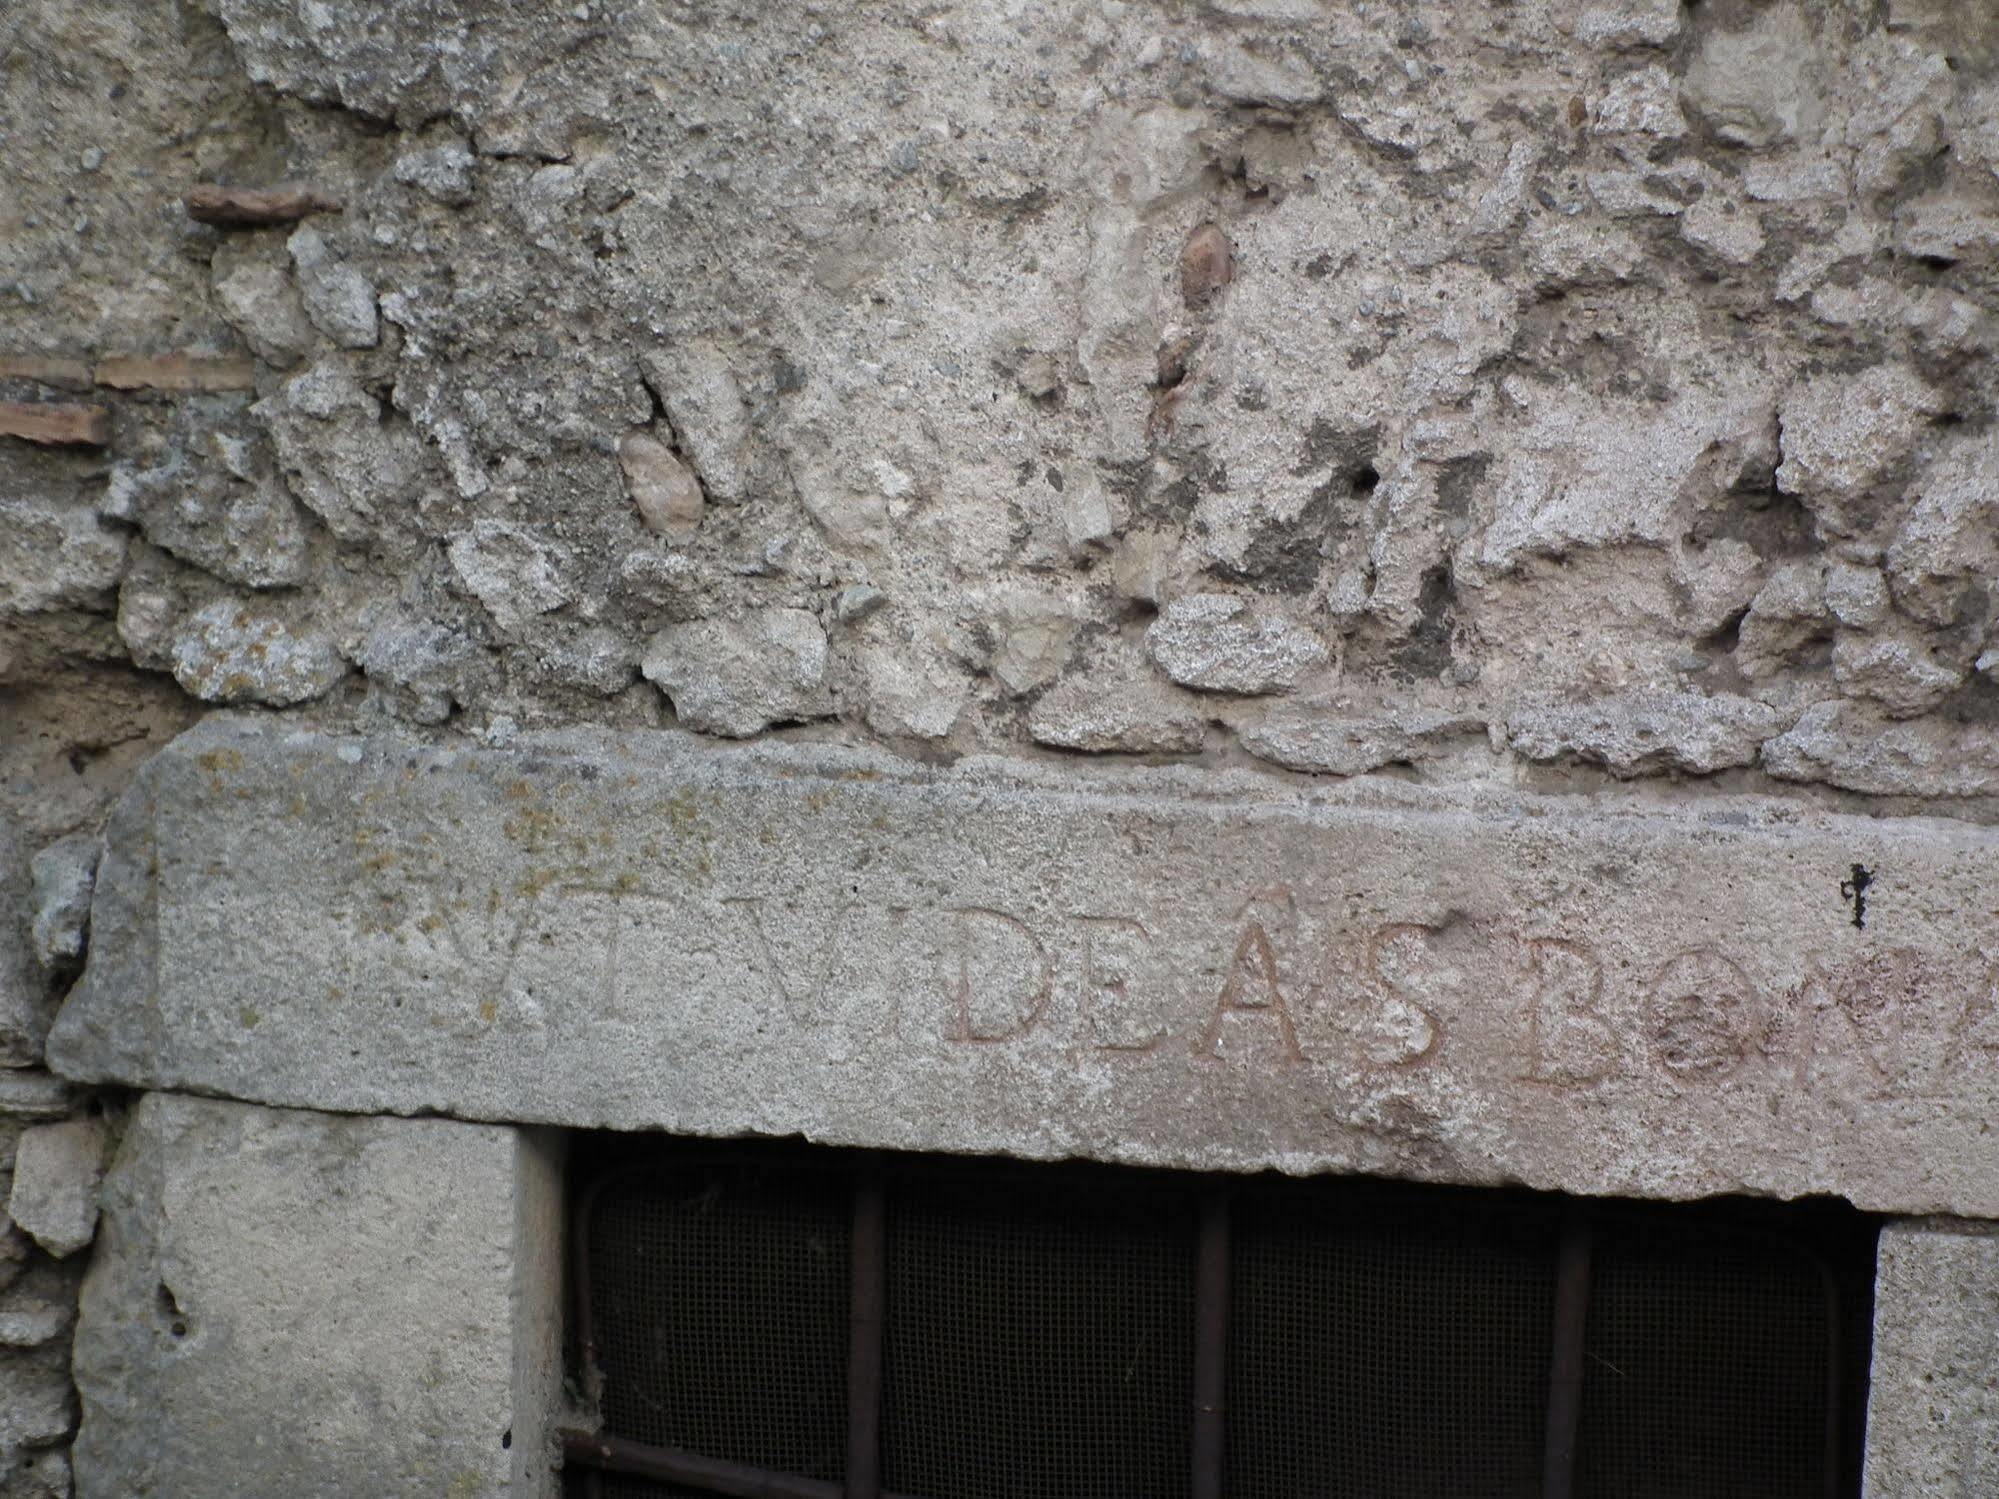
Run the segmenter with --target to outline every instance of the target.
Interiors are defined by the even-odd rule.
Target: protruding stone
[[[1896,603],[1906,612],[1931,625],[1948,626],[1982,605],[1999,569],[1999,439],[1989,434],[1953,445],[1914,485],[1916,500],[1887,553],[1887,567]]]
[[[537,617],[562,607],[571,597],[560,576],[553,553],[534,534],[521,527],[491,518],[480,518],[451,542],[447,554],[461,582],[480,602],[504,630],[517,633]]]
[[[1257,695],[1289,690],[1332,659],[1324,643],[1309,627],[1273,608],[1231,595],[1201,594],[1174,600],[1148,629],[1146,639],[1152,657],[1174,682],[1198,690]]]
[[[1808,380],[1784,399],[1781,411],[1783,461],[1777,471],[1778,486],[1785,492],[1798,495],[1829,532],[1844,536],[1865,530],[1875,517],[1865,503],[1869,484],[1904,456],[1929,417],[1941,410],[1939,394],[1904,365],[1882,364],[1853,375],[1827,375]]]
[[[75,1317],[74,1293],[68,1285],[59,1283],[44,1294],[36,1294],[36,1277],[30,1277],[27,1281],[12,1288],[0,1300],[0,1347],[33,1348],[47,1346],[67,1333]]]
[[[439,203],[454,207],[467,205],[477,196],[474,178],[475,157],[463,144],[452,143],[406,154],[397,158],[392,169],[394,180],[417,188]]]
[[[975,631],[974,666],[983,666],[1008,693],[1019,697],[1054,682],[1065,670],[1074,651],[1078,624],[1074,601],[1060,593],[1010,585],[993,591],[980,600],[981,612]]]
[[[1581,703],[1538,704],[1513,710],[1508,717],[1509,742],[1516,752],[1535,762],[1568,759],[1601,765],[1621,778],[1673,771],[1699,775],[1756,763],[1760,744],[1783,728],[1784,716],[1764,703],[1742,697],[1663,692],[1642,692],[1608,696]]]
[[[1761,756],[1765,770],[1779,779],[1819,783],[1870,794],[1930,797],[1984,796],[1999,793],[1999,737],[1985,724],[1952,725],[1930,718],[1894,722],[1860,704],[1827,699],[1808,708],[1788,731],[1766,743]]]
[[[920,642],[879,642],[862,647],[857,665],[864,696],[862,715],[869,728],[889,738],[939,741],[948,737],[962,717],[972,689],[968,675],[936,649]]]
[[[99,511],[106,517],[138,526],[153,544],[229,582],[253,589],[296,587],[308,574],[308,535],[304,518],[280,477],[270,449],[240,406],[227,412],[191,405],[176,410],[164,438],[149,431],[139,451],[113,465]]]
[[[1587,8],[1577,22],[1575,32],[1577,41],[1587,46],[1642,47],[1662,47],[1671,43],[1678,34],[1682,23],[1682,0],[1598,0]]]
[[[1138,660],[1123,662],[1124,669],[1102,669],[1072,677],[1054,686],[1038,700],[1029,721],[1029,733],[1040,744],[1083,751],[1152,754],[1179,754],[1199,752],[1206,736],[1206,720],[1195,702],[1157,682]]]
[[[888,603],[887,595],[882,591],[869,585],[857,584],[842,589],[835,599],[835,615],[842,624],[855,624],[877,612]]]
[[[67,1081],[48,1073],[15,1066],[0,1067],[0,1118],[45,1120],[65,1118],[73,1111],[74,1093]]]
[[[53,1463],[37,1450],[65,1441],[75,1427],[75,1404],[67,1362],[46,1352],[10,1350],[0,1355],[0,1450],[10,1457],[7,1492],[25,1499],[69,1499],[68,1473],[58,1453]]]
[[[348,667],[330,637],[298,628],[260,605],[223,599],[201,608],[175,633],[172,651],[172,672],[184,689],[208,702],[229,704],[253,702],[282,707],[323,697],[345,676]]]
[[[1710,192],[1684,210],[1679,219],[1679,231],[1686,241],[1732,265],[1748,265],[1761,253],[1766,241],[1757,215],[1745,205],[1734,204],[1717,192]]]
[[[1816,643],[1821,649],[1831,633],[1831,616],[1826,603],[1824,565],[1814,560],[1787,564],[1774,570],[1754,597],[1740,625],[1735,655],[1738,668],[1751,679],[1766,677],[1801,663],[1799,654]]]
[[[294,232],[288,242],[306,315],[320,332],[342,348],[372,348],[379,341],[379,320],[374,288],[361,272],[335,256],[317,230],[306,226]]]
[[[1870,629],[1881,624],[1888,616],[1890,608],[1889,591],[1881,570],[1875,567],[1836,562],[1828,566],[1824,580],[1824,600],[1827,607],[1840,623],[1853,629]]]
[[[34,902],[33,938],[36,956],[43,966],[52,969],[76,962],[83,954],[98,849],[95,837],[75,834],[37,852],[31,862]]]
[[[671,426],[712,503],[734,505],[748,497],[757,467],[756,445],[747,403],[726,353],[706,344],[679,344],[643,356],[648,382],[665,407]]]
[[[629,491],[646,527],[660,534],[682,540],[698,531],[706,500],[699,480],[670,446],[645,430],[628,433],[619,443],[619,456]]]
[[[1258,720],[1240,725],[1236,731],[1243,747],[1256,756],[1287,769],[1308,773],[1353,776],[1392,765],[1418,763],[1441,755],[1451,743],[1483,730],[1484,724],[1476,717],[1446,710],[1403,708],[1365,715],[1349,709],[1299,703],[1276,706]]]
[[[314,334],[282,252],[259,237],[226,241],[218,247],[211,263],[216,296],[223,313],[260,359],[284,369],[297,364],[312,348]]]
[[[1050,400],[1062,390],[1061,368],[1057,360],[1049,354],[1037,352],[1029,355],[1021,364],[1016,376],[1017,385],[1030,399],[1041,401]]]
[[[671,700],[682,727],[741,739],[773,725],[829,717],[835,710],[827,682],[828,644],[819,620],[806,610],[771,607],[731,617],[714,617],[666,627],[653,637],[640,663],[643,675]]]
[[[1713,28],[1706,31],[1686,75],[1683,92],[1688,106],[1720,140],[1735,145],[1766,147],[1811,134],[1824,110],[1814,86],[1814,46],[1811,25],[1802,8],[1793,1],[1758,7],[1740,29]]]
[[[15,1156],[11,1191],[6,1214],[50,1254],[60,1259],[88,1245],[94,1237],[98,1210],[98,1185],[104,1169],[105,1138],[103,1125],[92,1117],[33,1125],[22,1132]]]
[[[1666,69],[1656,64],[1620,77],[1597,103],[1591,128],[1594,135],[1633,134],[1664,140],[1682,138],[1688,128],[1679,108],[1676,83]]]
[[[1873,700],[1893,718],[1913,717],[1933,709],[1967,680],[1969,662],[1951,657],[1919,633],[1906,627],[1874,634],[1844,634],[1835,645],[1832,659],[1834,680],[1851,697]]]

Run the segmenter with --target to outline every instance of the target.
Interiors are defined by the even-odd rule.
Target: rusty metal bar
[[[1826,1427],[1824,1435],[1824,1472],[1823,1491],[1827,1499],[1836,1499],[1841,1492],[1841,1472],[1843,1455],[1841,1435],[1841,1416],[1845,1393],[1841,1360],[1842,1304],[1837,1280],[1829,1263],[1814,1251],[1804,1250],[1819,1272],[1825,1297],[1827,1324],[1826,1355]]]
[[[845,1499],[841,1483],[770,1470],[621,1438],[571,1429],[558,1432],[565,1463],[597,1471],[621,1473],[696,1489],[728,1499]],[[880,1499],[906,1499],[910,1497],[885,1492]]]
[[[856,1179],[850,1250],[851,1272],[846,1499],[879,1499],[881,1475],[880,1436],[886,1272],[885,1188],[880,1172],[864,1166]]]
[[[695,1488],[731,1499],[844,1499],[840,1483],[772,1471],[670,1448],[658,1447],[611,1436],[565,1429],[560,1435],[565,1462]]]
[[[1226,1362],[1229,1306],[1230,1246],[1229,1201],[1225,1190],[1217,1186],[1204,1194],[1200,1205],[1196,1264],[1191,1499],[1219,1499],[1223,1491],[1223,1466]]]
[[[1544,1454],[1542,1499],[1573,1499],[1576,1449],[1581,1413],[1585,1334],[1590,1291],[1592,1229],[1582,1210],[1573,1208],[1564,1218],[1558,1254],[1549,1396]]]

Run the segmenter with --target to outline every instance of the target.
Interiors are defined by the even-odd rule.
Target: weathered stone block
[[[1986,1129],[1999,1097],[1999,1023],[1988,937],[1999,894],[1999,837],[1945,820],[1849,818],[1720,794],[1679,815],[1657,806],[1347,782],[1298,792],[1250,775],[1133,768],[1066,775],[969,758],[946,771],[829,747],[716,748],[680,735],[522,737],[509,750],[443,750],[210,721],[151,762],[109,826],[86,973],[51,1034],[51,1065],[70,1077],[361,1112],[411,1112],[715,1134],[790,1133],[884,1148],[1002,1151],[1225,1169],[1364,1170],[1443,1180],[1652,1195],[1838,1192],[1871,1209],[1999,1215],[1999,1160]]]
[[[1965,1499],[1999,1493],[1999,1305],[1999,1225],[1933,1220],[1890,1224],[1882,1231],[1878,1255],[1864,1494],[1870,1499]]]
[[[84,1416],[74,1453],[79,1499],[188,1495],[341,1499],[356,1495],[465,1499],[551,1494],[543,1420],[555,1408],[558,1202],[556,1174],[536,1144],[516,1130],[451,1122],[341,1118],[156,1094],[140,1101],[106,1185],[104,1233],[83,1290],[74,1357]]]

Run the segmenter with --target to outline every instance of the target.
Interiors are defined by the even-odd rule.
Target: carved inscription
[[[1788,1087],[1844,1097],[1922,1096],[1948,1087],[1951,1077],[1999,1067],[1999,991],[1990,962],[1972,954],[1961,968],[1914,949],[1879,947],[1813,960],[1800,980],[1757,980],[1752,955],[1692,946],[1646,968],[1610,963],[1591,943],[1471,919],[1350,925],[1312,912],[1284,885],[1257,891],[1217,919],[1199,913],[1019,912],[978,904],[928,906],[871,902],[848,890],[822,900],[719,894],[690,922],[687,896],[624,883],[549,883],[513,900],[455,885],[414,886],[383,878],[339,913],[346,932],[339,992],[423,1011],[430,1023],[464,1035],[546,1033],[555,1001],[606,1021],[639,1022],[719,992],[765,994],[769,1017],[808,1027],[844,1026],[855,1044],[1054,1047],[1082,1056],[1142,1062],[1175,1045],[1198,1066],[1285,1069],[1327,1064],[1386,1077],[1457,1066],[1568,1093],[1646,1076],[1680,1089],[1714,1089],[1753,1073]]]

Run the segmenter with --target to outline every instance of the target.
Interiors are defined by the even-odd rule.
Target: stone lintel
[[[326,1109],[730,1135],[791,1135],[880,1148],[1070,1156],[1205,1169],[1374,1172],[1428,1180],[1655,1196],[1838,1193],[1871,1210],[1999,1216],[1999,1154],[1987,1129],[1999,1092],[1991,914],[1999,905],[1999,837],[1950,820],[1847,818],[1780,801],[1708,796],[1685,812],[1653,800],[1537,799],[1358,782],[1308,786],[1216,771],[1038,768],[973,759],[946,770],[820,746],[717,747],[682,735],[557,735],[490,750],[336,738],[213,720],[152,761],[114,818],[97,888],[89,969],[51,1034],[51,1065],[69,1077]],[[1870,872],[1857,914],[1854,866]]]

